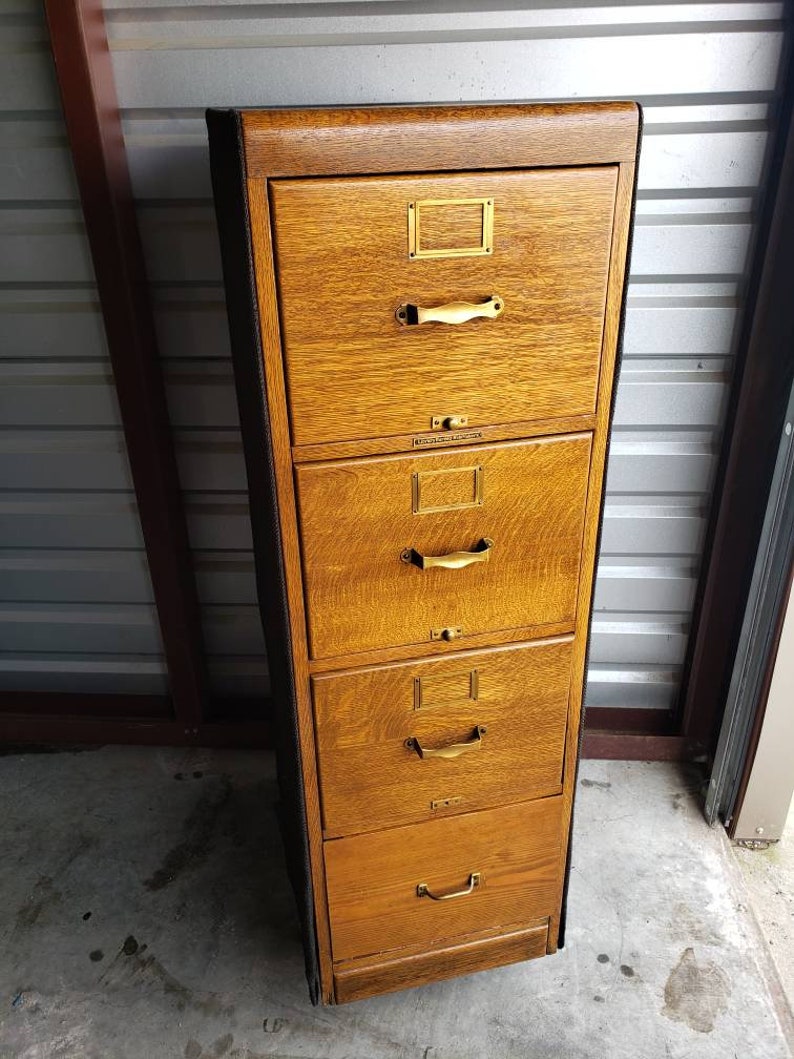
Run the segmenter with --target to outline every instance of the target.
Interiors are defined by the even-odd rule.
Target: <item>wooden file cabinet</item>
[[[556,951],[561,939],[584,672],[639,134],[638,107],[616,104],[208,112],[213,174],[251,501],[260,600],[268,640],[286,845],[301,915],[312,999],[341,1002]]]

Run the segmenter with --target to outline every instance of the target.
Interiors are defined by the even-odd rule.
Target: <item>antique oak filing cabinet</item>
[[[213,178],[252,510],[258,585],[272,676],[284,834],[301,916],[308,977],[314,1002],[342,1002],[557,951],[562,939],[570,833],[592,594],[633,201],[641,115],[633,103],[208,112]]]

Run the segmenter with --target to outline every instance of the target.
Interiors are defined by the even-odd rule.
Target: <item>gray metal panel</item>
[[[782,37],[780,3],[556,4],[523,9],[489,2],[444,7],[371,2],[332,3],[105,0],[129,155],[156,306],[215,690],[256,694],[267,688],[264,648],[255,611],[250,529],[212,211],[203,110],[204,106],[607,97],[640,98],[646,111],[634,258],[598,579],[588,701],[604,705],[667,707],[675,700],[723,415]],[[21,594],[0,605],[0,629],[14,629],[0,686],[138,690],[162,687],[162,664],[95,290],[38,2],[15,0],[3,26],[0,89],[7,109],[0,127],[0,349],[5,434],[0,439],[0,533],[7,549],[3,580]]]
[[[588,702],[668,709],[677,695],[724,411],[782,43],[782,3],[604,3],[504,4],[410,5],[381,2],[283,3],[105,0],[131,169],[151,276],[204,608],[205,634],[226,688],[236,674],[256,687],[257,631],[244,475],[225,327],[217,245],[212,218],[203,107],[617,97],[639,99],[646,109],[634,255],[598,578]]]
[[[39,0],[15,0],[0,22],[0,99],[0,327],[0,617],[0,690],[161,693],[167,689],[159,634],[91,264]]]

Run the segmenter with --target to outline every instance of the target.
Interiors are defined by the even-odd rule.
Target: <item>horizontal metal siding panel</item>
[[[9,658],[0,656],[0,685],[7,692],[26,691],[83,694],[165,695],[168,691],[167,680],[162,662],[156,658],[145,657],[138,659],[126,652],[119,655],[117,660],[110,661],[104,656],[96,656],[83,652],[73,655],[37,654],[32,652]]]
[[[203,107],[606,97],[639,98],[645,107],[645,136],[640,171],[635,245],[598,576],[588,702],[669,709],[676,698],[722,426],[764,157],[771,125],[782,33],[780,3],[583,4],[410,6],[392,3],[201,3],[105,0],[131,169],[153,290],[204,611],[205,632],[213,656],[229,666],[225,678],[258,664],[250,531],[213,219]]]
[[[170,49],[120,50],[117,36],[111,41],[119,93],[123,108],[312,105],[323,99],[341,104],[447,102],[459,99],[521,99],[558,100],[573,95],[595,98],[725,92],[759,92],[770,90],[770,70],[776,69],[783,37],[777,24],[756,29],[751,21],[746,32],[708,32],[709,61],[704,61],[704,32],[613,36],[453,42],[362,44],[267,47],[234,47],[232,42],[209,48],[179,50],[178,37]]]
[[[743,273],[751,229],[750,223],[734,221],[730,214],[719,215],[719,223],[709,223],[695,213],[684,213],[674,217],[667,216],[664,223],[638,223],[635,228],[632,267],[632,277],[660,276],[671,277],[681,275],[688,278],[713,275],[736,276]],[[150,281],[159,284],[220,284],[222,280],[219,246],[212,207],[169,204],[139,208],[139,220]]]
[[[32,115],[29,121],[3,120],[0,125],[0,200],[35,201],[48,202],[69,200],[78,201],[78,193],[67,139],[62,123],[47,116],[36,118]]]
[[[755,187],[760,177],[767,137],[765,122],[739,122],[731,129],[722,129],[718,123],[706,125],[697,133],[654,132],[652,107],[646,114],[646,131],[640,168],[641,185],[644,193],[659,192],[675,188],[685,188],[695,192],[715,188],[733,192]],[[212,197],[204,122],[198,118],[162,119],[158,108],[152,114],[127,116],[124,123],[130,169],[136,195],[141,202],[195,201]],[[684,108],[697,114],[700,107]],[[709,149],[704,150],[704,135]]]
[[[723,363],[715,365],[705,361],[701,369],[644,367],[642,363],[625,361],[619,382],[615,414],[615,427],[686,427],[715,426],[719,424],[728,381]],[[193,362],[182,360],[167,365],[166,375],[169,392],[169,402],[174,426],[179,429],[236,429],[239,420],[230,363],[222,360]],[[87,392],[83,395],[87,415],[89,410],[99,421],[96,425],[103,425],[108,411],[100,401],[100,393]],[[44,384],[41,391],[43,400],[50,399],[54,407],[58,402]],[[14,414],[20,417],[35,414],[19,409]],[[90,386],[91,377],[86,375],[86,386]],[[69,415],[68,409],[61,409],[61,415]]]
[[[0,21],[0,335],[0,625],[0,690],[162,694],[167,692],[158,627],[95,286],[91,260],[51,60],[41,4],[36,0],[16,0]]]
[[[11,652],[46,654],[117,654],[119,645],[118,630],[123,628],[125,648],[130,654],[156,656],[161,648],[156,630],[156,616],[150,606],[130,604],[85,604],[79,607],[63,604],[21,603],[8,606],[0,612],[0,640],[4,654]]]
[[[0,356],[17,360],[31,359],[55,361],[68,360],[78,357],[83,361],[100,361],[107,365],[107,348],[102,318],[93,289],[75,290],[54,287],[46,290],[20,289],[15,285],[12,289],[0,290]]]
[[[627,307],[624,349],[625,357],[723,356],[732,349],[739,313],[737,305],[699,305],[646,307],[635,289]],[[230,355],[226,311],[220,286],[210,285],[185,290],[164,286],[155,289],[155,310],[161,347],[170,360],[228,359]],[[69,316],[57,315],[51,326],[32,310],[20,327],[35,329],[26,344],[33,350],[36,342],[42,343],[52,339],[53,356],[57,355],[57,323],[70,324]],[[87,322],[76,325],[88,329],[91,325]],[[81,348],[80,342],[75,338],[74,348]]]
[[[645,432],[620,431],[616,433],[611,449],[608,474],[608,490],[621,493],[694,491],[706,492],[710,486],[714,467],[715,455],[710,434],[695,435],[692,440],[681,440],[674,433],[648,439]],[[244,459],[239,434],[233,430],[219,430],[208,428],[203,430],[180,429],[178,436],[178,456],[182,482],[188,491],[238,491],[243,494],[247,487]],[[113,435],[107,435],[109,449],[113,442]],[[0,444],[0,468],[3,454]],[[184,404],[189,406],[189,398],[184,398]]]
[[[145,556],[141,553],[79,550],[61,551],[4,548],[0,555],[0,581],[7,602],[66,602],[75,604],[101,602],[142,603],[151,604],[153,600]]]
[[[78,429],[112,427],[120,427],[118,406],[111,372],[107,364],[97,363],[85,364],[73,361],[54,364],[35,362],[20,364],[6,361],[0,363],[0,419],[8,427],[74,428]]]
[[[665,711],[674,709],[682,674],[681,667],[670,667],[655,664],[635,665],[624,663],[614,665],[593,663],[588,670],[587,706],[602,707],[642,708]]]
[[[625,555],[696,556],[701,552],[706,527],[707,504],[705,498],[671,498],[667,496],[637,496],[613,495],[608,497],[605,504],[600,556]]]
[[[29,284],[91,284],[93,280],[93,268],[81,211],[75,208],[34,209],[18,207],[12,210],[0,210],[0,283]]]
[[[0,492],[0,538],[6,548],[37,548],[142,550],[143,542],[134,496],[122,493],[80,493]]]
[[[647,620],[645,616],[613,614],[608,618],[595,617],[592,626],[590,661],[594,664],[642,664],[652,657],[660,664],[679,666],[683,664],[689,631],[689,623],[672,617],[668,621],[658,620]]]
[[[0,480],[6,490],[123,490],[132,501],[132,487],[122,431],[89,431],[27,430],[18,432],[9,430],[0,432]]]
[[[696,585],[696,566],[684,557],[669,556],[664,558],[640,556],[602,556],[599,562],[594,601],[594,612],[686,613],[691,609]]]

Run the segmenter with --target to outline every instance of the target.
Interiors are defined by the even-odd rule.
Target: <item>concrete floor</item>
[[[0,834],[0,1051],[1,1059],[299,1059],[750,1059],[790,1057],[783,1029],[791,1025],[765,944],[751,913],[740,870],[724,836],[703,823],[696,800],[697,777],[673,766],[585,761],[581,771],[567,948],[557,956],[335,1009],[310,1008],[272,807],[275,791],[269,757],[254,753],[109,748],[79,753],[8,755],[0,758],[3,813]]]
[[[765,849],[749,849],[733,846],[749,895],[751,904],[790,1005],[794,1006],[794,802],[792,804],[781,840],[771,844]]]

